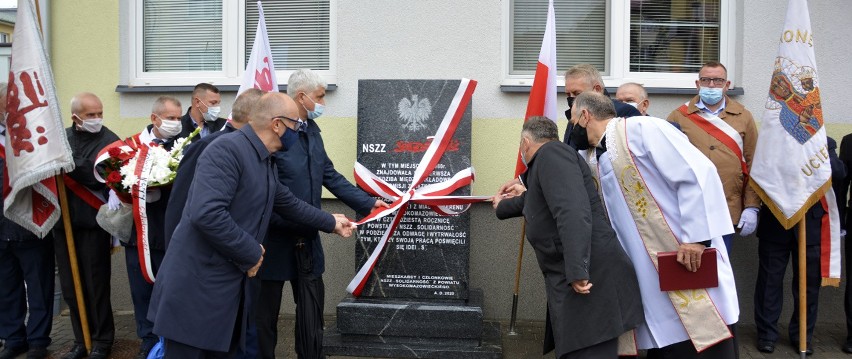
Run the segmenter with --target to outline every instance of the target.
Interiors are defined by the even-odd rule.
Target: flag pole
[[[63,173],[55,175],[58,192],[62,217],[64,226],[69,259],[75,291],[77,306],[84,338],[84,342],[87,352],[91,352],[92,347],[91,338],[88,325],[88,319],[85,305],[77,260],[75,244],[71,224]],[[40,9],[39,0],[33,0],[39,27],[39,31],[44,37]]]
[[[514,336],[519,334],[515,331],[516,325],[518,303],[520,279],[524,249],[524,243],[526,220],[523,218],[522,223],[521,234],[519,243],[519,247],[515,277],[513,296],[511,314],[508,335]]]
[[[798,225],[798,248],[799,298],[799,345],[800,357],[803,359],[806,357],[807,343],[807,300],[806,280],[807,282],[806,269],[807,265],[806,260],[806,216],[803,216]]]
[[[79,316],[84,339],[85,346],[88,352],[91,352],[92,346],[87,314],[84,300],[76,253],[75,242],[74,242],[67,197],[63,174],[55,175],[56,180],[65,234],[70,264],[74,286]]]

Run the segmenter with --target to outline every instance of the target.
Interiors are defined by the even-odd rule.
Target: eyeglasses
[[[723,78],[715,78],[701,77],[698,82],[702,85],[709,85],[712,83],[717,86],[720,86],[726,84],[727,80]]]
[[[305,122],[300,119],[293,119],[286,116],[277,116],[272,118],[273,122],[275,120],[280,120],[284,119],[288,120],[297,124],[297,126],[296,131],[303,132],[306,130],[307,126],[307,122]]]

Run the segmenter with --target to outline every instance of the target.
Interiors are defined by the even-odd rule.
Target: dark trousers
[[[110,347],[113,343],[115,333],[112,309],[110,300],[111,260],[110,256],[111,238],[107,232],[99,229],[86,229],[76,228],[73,233],[81,284],[91,338],[94,345]],[[83,344],[84,341],[69,258],[65,233],[61,225],[57,225],[53,231],[56,256],[56,263],[59,269],[60,280],[63,297],[69,308],[72,327],[75,337],[75,344]]]
[[[257,308],[256,319],[260,357],[265,359],[274,358],[275,346],[278,340],[277,326],[284,281],[271,281],[263,280],[261,284],[260,295]],[[295,331],[295,350],[298,358],[308,358],[301,346],[304,341],[316,340],[316,338],[301,338],[300,328],[306,332],[314,333],[321,337],[317,340],[322,341],[323,322],[322,324],[324,302],[316,303],[299,303],[299,290],[298,279],[290,280],[296,306]],[[309,308],[315,308],[320,312],[309,314],[297,307],[303,304]],[[319,291],[324,292],[324,285],[320,276],[318,280]],[[312,321],[302,315],[310,315],[315,317]],[[316,328],[304,328],[314,324]],[[320,293],[321,297],[324,293]]]
[[[246,306],[250,311],[247,315],[245,348],[239,348],[238,352],[236,357],[244,359],[254,359],[259,357],[258,336],[257,326],[255,322],[255,315],[260,289],[261,281],[259,277],[255,276],[247,279],[248,297],[248,305]]]
[[[614,359],[618,358],[618,337],[610,340],[600,343],[562,355],[559,359],[603,359],[610,358]]]
[[[0,338],[6,339],[5,345],[10,348],[19,348],[27,345],[31,348],[46,348],[51,342],[50,336],[53,317],[54,267],[54,250],[51,236],[44,239],[11,242],[0,240],[0,309]],[[28,309],[30,313],[25,324]]]
[[[165,338],[165,348],[164,359],[228,359],[237,358],[241,336],[241,329],[243,320],[245,303],[241,300],[238,306],[238,310],[233,330],[232,338],[227,352],[223,352],[207,350],[195,347]],[[243,298],[243,293],[240,293],[240,297]]]
[[[755,303],[754,316],[759,340],[764,341],[776,342],[779,337],[777,323],[781,314],[783,301],[783,282],[786,269],[791,256],[793,273],[792,290],[794,301],[794,307],[789,326],[789,337],[792,343],[797,343],[799,339],[799,276],[798,268],[799,262],[796,236],[791,233],[789,236],[775,237],[771,239],[760,239],[758,248],[759,262],[758,276],[755,289]],[[819,289],[821,283],[820,272],[820,245],[806,245],[807,317],[807,339],[810,343],[817,317]],[[795,229],[787,232],[797,232]]]
[[[722,237],[724,243],[725,243],[728,256],[730,259],[732,252],[733,240],[734,234],[729,234]]]
[[[711,347],[706,349],[700,353],[697,352],[691,340],[688,340],[670,345],[662,348],[656,348],[648,350],[646,359],[734,359],[738,357],[734,338],[730,338],[719,343]],[[729,326],[734,334],[735,330]]]
[[[134,314],[137,330],[137,335],[142,341],[142,348],[151,348],[158,340],[158,336],[152,333],[154,323],[147,319],[148,310],[153,289],[153,284],[146,281],[143,276],[137,247],[133,246],[124,247],[126,261],[126,265],[132,300],[134,307]],[[150,252],[152,265],[152,272],[156,275],[165,255],[165,251],[157,250],[152,248]]]

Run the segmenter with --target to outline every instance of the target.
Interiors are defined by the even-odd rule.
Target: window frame
[[[695,89],[696,73],[631,72],[629,59],[630,39],[630,0],[606,0],[608,22],[605,27],[608,34],[606,69],[600,69],[606,87],[617,87],[624,83],[631,82],[641,83],[647,88],[690,89]],[[731,87],[735,86],[738,73],[737,67],[736,10],[735,0],[720,0],[720,36],[719,61],[726,66]],[[500,86],[509,88],[528,87],[532,85],[534,75],[512,74],[512,35],[513,0],[503,1],[502,41],[503,45],[502,58],[503,79]],[[557,86],[564,87],[564,71],[557,75]],[[542,30],[545,24],[541,23]]]
[[[125,26],[128,33],[128,50],[125,58],[127,73],[126,86],[130,88],[137,87],[174,87],[193,86],[202,81],[218,86],[240,86],[245,70],[245,63],[250,54],[246,52],[246,4],[247,0],[223,0],[222,11],[222,71],[189,71],[165,72],[143,71],[143,37],[142,18],[143,0],[130,0],[127,8],[128,20]],[[337,55],[337,0],[329,0],[329,70],[315,70],[328,84],[335,84],[337,80]],[[294,70],[286,70],[276,69],[276,76],[280,86],[286,85],[287,79]]]

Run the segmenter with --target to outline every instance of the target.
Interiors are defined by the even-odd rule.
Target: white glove
[[[114,190],[111,189],[109,192],[107,205],[109,210],[113,210],[114,211],[119,209],[121,205],[121,201]]]
[[[737,228],[741,229],[739,234],[742,236],[747,236],[751,234],[755,231],[757,225],[759,209],[755,207],[749,207],[744,209],[741,215],[741,217]]]

